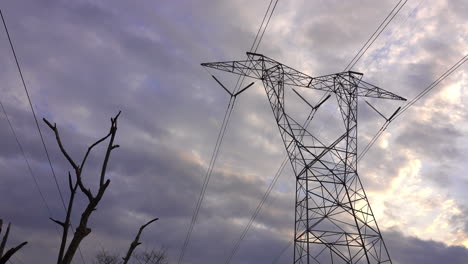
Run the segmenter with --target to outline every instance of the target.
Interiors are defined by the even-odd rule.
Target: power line
[[[392,121],[398,117],[404,112],[406,111],[412,106],[419,100],[428,93],[441,82],[450,75],[468,60],[468,55],[466,55],[458,61],[451,67],[434,81],[422,91],[414,98],[405,105],[402,108],[395,116],[391,121]],[[363,151],[358,157],[359,162],[369,150],[383,133],[385,129],[389,124],[391,122],[386,122],[382,127],[372,139],[366,146]]]
[[[28,171],[35,184],[36,189],[38,192],[40,196],[44,206],[48,214],[49,218],[52,218],[52,212],[38,183],[37,177],[35,175],[25,154],[24,150],[14,129],[10,119],[1,100],[0,101],[0,105],[4,114],[6,118],[11,131],[15,138],[15,140],[26,164],[28,169]],[[59,231],[57,226],[55,226],[55,229],[60,236],[60,231]],[[23,263],[18,257],[17,260],[21,263]],[[15,257],[15,255],[12,256]]]
[[[40,196],[42,201],[45,208],[48,213],[49,217],[52,217],[51,209],[50,208],[39,185],[36,177],[31,168],[29,161],[26,157],[24,150],[15,131],[13,127],[10,119],[1,100],[0,101],[0,105],[9,125],[10,129],[14,136],[19,149],[22,156],[23,156],[24,160],[27,165],[29,173],[31,176],[35,184],[35,186]],[[56,231],[57,231],[59,235],[60,233],[56,226]]]
[[[225,263],[228,264],[232,259],[237,252],[241,243],[261,209],[268,197],[286,164],[287,162],[287,156],[278,170],[273,180],[268,187],[266,192],[263,196],[261,201],[257,207],[254,213],[250,219],[247,225],[243,231],[239,239],[234,243],[235,245],[233,249],[226,259]],[[265,19],[269,13],[268,19],[256,46],[255,47],[255,43],[257,36],[255,37],[254,42],[250,49],[250,52],[257,52],[257,51],[272,17],[277,5],[278,0],[275,1],[273,8],[269,12],[273,0],[271,0],[263,18],[262,22],[258,31],[257,34],[258,35],[264,23]],[[238,81],[241,77],[242,79],[238,88],[236,82],[236,88],[234,92],[241,87],[246,77],[247,76],[239,76]]]
[[[408,12],[407,16],[404,21],[403,21],[399,23],[401,24],[397,25],[397,29],[396,31],[392,31],[390,35],[389,34],[388,39],[391,39],[395,34],[399,33],[403,25],[405,25],[408,21],[411,16],[415,14],[416,10],[427,0],[420,0],[418,4],[412,9]]]
[[[270,9],[271,5],[273,1],[274,0],[270,0],[269,4],[267,8],[267,10],[263,18],[260,26],[257,32],[254,40],[250,49],[251,52],[253,50],[260,32],[263,27],[263,25],[267,16],[268,12]],[[263,34],[262,32],[262,36],[263,38]],[[259,43],[261,41],[260,39]],[[258,44],[257,47],[258,49]],[[276,4],[275,5],[276,7]]]
[[[407,0],[400,6],[401,0],[400,0],[391,11],[368,40],[366,42],[364,45],[353,58],[351,62],[346,66],[345,71],[348,69],[349,70],[354,67],[354,66],[366,52],[369,48],[388,25],[399,12],[405,4],[406,4]],[[381,135],[386,128],[392,120],[387,120],[381,128],[373,137],[358,157],[359,162],[362,158],[372,146],[375,142]],[[408,16],[405,22],[414,11],[421,5],[424,0],[421,0],[417,6],[413,10],[409,12]],[[384,26],[385,21],[388,19],[397,8],[399,8],[388,21]],[[370,42],[376,33],[377,34],[375,38]],[[378,34],[377,33],[381,27],[382,28]],[[364,52],[359,55],[362,50]],[[367,46],[367,48],[363,48]],[[398,115],[402,113],[400,112]]]
[[[387,16],[381,23],[371,36],[365,43],[345,68],[344,71],[352,69],[355,65],[367,51],[370,47],[380,35],[383,31],[399,12],[402,8],[407,2],[407,0],[400,5],[403,0],[400,0],[393,8]],[[388,125],[389,121],[387,121],[366,146],[363,151],[358,157],[358,162],[362,157],[380,136],[383,132],[384,126]],[[422,2],[422,0],[418,5],[418,8]]]
[[[182,261],[184,256],[192,234],[194,226],[198,217],[199,210],[200,210],[213,169],[218,156],[221,145],[229,123],[230,117],[232,113],[236,97],[231,96],[231,97],[226,110],[221,128],[219,133],[217,139],[207,172],[205,176],[197,203],[193,213],[192,217],[186,237],[179,256],[178,263],[180,264]],[[251,52],[257,41],[256,51],[262,39],[265,32],[267,26],[266,25],[264,29],[262,35],[258,38],[260,32],[262,28],[273,0],[271,0],[255,38],[250,50]],[[238,79],[235,86],[233,93],[240,89],[245,78],[245,75],[240,84],[239,85],[240,76]],[[268,25],[272,14],[271,14],[266,24]],[[277,0],[272,10],[276,7]]]
[[[27,97],[35,122],[38,131],[41,139],[42,144],[46,154],[52,173],[55,183],[59,193],[62,204],[65,210],[66,210],[66,205],[57,180],[50,158],[49,154],[46,147],[41,130],[40,129],[37,117],[34,109],[32,103],[27,87],[25,83],[21,68],[19,64],[15,50],[11,40],[7,26],[3,16],[3,14],[0,9],[0,14],[8,39],[11,48],[16,64],[24,89],[26,93]]]
[[[224,263],[229,264],[233,257],[237,252],[239,248],[241,243],[245,237],[248,231],[250,230],[251,226],[260,212],[264,204],[268,198],[276,183],[279,177],[282,173],[286,164],[289,159],[288,155],[286,154],[272,181],[270,183],[268,187],[256,209],[250,219],[248,223],[245,227],[239,239],[235,242],[235,246],[228,257]],[[312,110],[308,117],[303,125],[306,129],[308,127],[316,112],[316,109],[312,109]],[[320,102],[329,94],[325,94],[319,101]],[[305,131],[300,137],[303,138]]]
[[[366,42],[363,46],[353,58],[349,64],[345,67],[345,71],[347,70],[351,70],[355,65],[367,51],[370,47],[380,35],[383,31],[399,12],[402,8],[407,2],[407,0],[400,5],[403,0],[400,0],[394,7],[384,20],[383,20],[379,26],[376,30]],[[363,152],[358,156],[358,162],[362,157],[374,143],[377,139],[383,132],[390,121],[388,119],[387,121],[366,146]],[[423,2],[421,1],[418,5],[413,11]],[[408,16],[411,15],[411,11]],[[394,13],[395,9],[397,11]]]
[[[288,160],[287,156],[286,155],[286,159],[284,159],[275,175],[275,176],[273,180],[268,187],[267,190],[263,196],[261,201],[254,212],[247,225],[244,229],[240,237],[235,244],[235,245],[231,253],[226,260],[225,263],[230,263],[232,259],[237,252],[239,248],[241,243],[245,237],[251,226],[258,215],[263,206],[270,194],[277,181],[283,170]]]
[[[468,60],[468,54],[467,54],[458,61],[451,67],[438,78],[427,87],[421,92],[413,99],[406,104],[402,109],[395,117],[395,118],[399,116],[403,113],[409,108],[413,105],[424,96],[428,93],[441,82],[456,70]]]
[[[32,170],[29,162],[26,156],[23,148],[13,127],[9,117],[6,111],[2,102],[0,100],[0,105],[9,125],[10,129],[14,136],[19,149],[20,149],[20,152],[22,155],[26,164],[27,164],[28,170],[35,184],[37,190],[39,194],[50,217],[52,217],[51,209],[50,208],[45,198],[43,193],[40,188],[36,177]]]
[[[261,41],[262,40],[266,30],[269,24],[271,18],[274,12],[276,7],[279,0],[276,0],[275,4],[274,4],[273,8],[270,13],[268,20],[265,27],[264,28],[261,36],[259,41],[258,42],[254,52],[256,52],[257,51]],[[272,0],[270,2],[270,6],[272,2]],[[268,14],[268,9],[267,12]]]
[[[290,249],[288,248],[293,244],[294,240],[290,240],[292,241],[289,241],[287,245],[281,250],[279,255],[276,257],[272,263],[272,264],[276,264],[279,260],[282,255],[288,250],[286,249]]]
[[[20,264],[24,264],[24,263],[21,259],[17,254],[18,252],[16,254],[11,257],[16,260],[15,261],[15,262],[19,262]]]
[[[377,140],[381,135],[392,120],[387,120],[383,125],[381,128],[373,137],[364,148],[360,155],[358,157],[358,161],[360,161],[364,156]],[[404,22],[405,23],[411,15],[425,0],[421,0],[416,7],[412,9],[413,10],[409,12],[407,17]],[[386,20],[397,7],[400,3],[401,1],[397,3],[397,4],[384,21]],[[399,111],[398,115],[402,113],[400,112]],[[402,8],[400,6],[400,8],[398,11]],[[366,42],[365,46],[368,43]],[[395,117],[396,118],[397,114]]]
[[[202,204],[211,175],[212,171],[218,155],[221,145],[228,123],[227,121],[230,117],[232,110],[233,97],[231,97],[225,113],[221,128],[218,134],[217,140],[213,152],[207,172],[205,175],[203,184],[195,207],[186,237],[179,256],[178,263],[181,263],[185,254],[186,250],[192,234],[195,223],[198,217],[198,214]]]
[[[7,113],[3,104],[0,99],[0,105],[4,114],[6,118],[11,131],[15,138],[15,140],[17,144],[21,154],[28,168],[28,171],[35,184],[35,186],[40,196],[44,206],[50,219],[52,216],[52,212],[38,183],[36,175],[34,174],[29,162],[29,161],[26,156],[23,148],[20,142],[16,132]],[[55,226],[55,229],[60,236],[60,231],[59,231],[57,226]],[[22,261],[18,259],[22,264]]]
[[[270,2],[266,12],[262,20],[262,22],[257,32],[257,36],[256,36],[252,45],[249,51],[249,52],[253,52],[256,53],[262,40],[269,23],[274,11],[275,11],[278,1],[279,0],[276,0],[274,5],[271,11],[271,13],[270,10],[271,5],[273,2],[273,0],[270,0]],[[245,75],[243,76],[239,76],[235,86],[234,93],[241,87],[246,77]],[[262,28],[263,27],[263,30],[261,35],[256,44],[256,42],[258,35]],[[270,14],[266,24],[264,28],[263,25],[267,16],[269,12]],[[252,65],[253,62],[249,62],[249,66]],[[238,86],[239,81],[242,77],[242,80]],[[254,45],[257,44],[256,46]]]
[[[359,162],[365,155],[368,151],[373,145],[381,135],[382,133],[383,135],[384,128],[383,130],[384,126],[389,122],[385,122],[385,123],[382,127],[373,137],[365,147],[362,152],[358,155],[357,162]]]
[[[66,213],[66,207],[64,199],[52,164],[42,133],[40,128],[36,114],[27,88],[22,72],[15,50],[9,33],[8,28],[2,12],[0,8],[0,14],[4,27],[15,61],[24,89],[26,93],[29,104],[35,121],[36,127],[40,136],[42,144],[53,176],[54,181],[60,197],[61,202]],[[82,261],[86,263],[83,256],[80,248],[78,248]]]
[[[404,0],[400,0],[382,22],[376,30],[366,42],[363,46],[353,58],[350,63],[346,66],[344,71],[351,70],[355,65],[367,51],[370,47],[380,35],[383,31],[399,12],[403,6],[407,3],[408,0],[405,0],[401,6],[400,3]],[[397,9],[395,13],[393,12]]]

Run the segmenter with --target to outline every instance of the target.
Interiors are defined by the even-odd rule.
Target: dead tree
[[[148,250],[135,254],[134,258],[136,259],[138,264],[168,264],[166,252],[167,251],[163,248],[159,250],[155,250],[153,249],[148,251]]]
[[[10,230],[11,223],[9,223],[7,229],[3,238],[0,245],[0,264],[4,264],[19,250],[29,242],[24,242],[15,247],[11,248],[4,253],[6,254],[3,254],[9,234]],[[1,233],[3,224],[3,220],[1,218],[0,220],[0,235]]]
[[[141,234],[144,228],[148,226],[150,224],[158,220],[158,218],[156,218],[151,220],[145,224],[141,226],[133,242],[131,243],[126,255],[123,259],[123,264],[127,264],[131,257],[133,252],[137,246],[138,246],[142,243],[139,240]]]
[[[118,255],[111,254],[106,251],[103,248],[96,256],[96,258],[94,262],[92,263],[97,264],[120,264],[120,261]]]
[[[128,263],[149,264],[168,264],[166,249],[162,248],[158,249],[145,250],[132,254],[132,258],[133,262]],[[122,260],[120,259],[118,254],[112,254],[104,250],[100,251],[95,257],[93,264],[123,264]]]
[[[81,163],[76,163],[67,152],[61,140],[59,132],[55,123],[52,125],[47,119],[43,119],[45,123],[49,126],[54,133],[59,147],[62,153],[70,164],[73,169],[75,177],[75,181],[73,184],[71,173],[68,173],[69,182],[69,186],[71,194],[66,212],[66,216],[64,221],[60,221],[55,219],[50,219],[63,228],[63,233],[57,263],[60,264],[70,264],[80,244],[86,236],[90,234],[91,230],[88,226],[88,221],[91,215],[96,209],[110,183],[110,179],[106,179],[106,173],[111,151],[119,147],[119,145],[114,145],[114,141],[117,130],[117,120],[121,111],[113,118],[111,118],[111,126],[107,135],[98,140],[89,147],[82,160]],[[95,194],[82,182],[82,172],[89,154],[93,148],[108,139],[109,141],[105,154],[104,160],[101,167],[101,172],[99,178],[98,190]],[[68,231],[70,227],[70,221],[75,195],[78,189],[87,197],[88,203],[82,212],[80,220],[67,249],[65,249],[67,243]]]
[[[149,221],[145,224],[140,227],[138,232],[135,238],[132,242],[126,254],[122,259],[122,263],[118,261],[118,255],[113,255],[108,253],[104,249],[96,255],[95,264],[127,264],[131,258],[135,249],[142,243],[139,241],[141,234],[146,227],[152,223],[158,220],[158,217]],[[139,263],[143,263],[166,264],[166,255],[164,250],[158,251],[152,250],[150,251],[145,251],[134,256],[135,260],[136,258]]]

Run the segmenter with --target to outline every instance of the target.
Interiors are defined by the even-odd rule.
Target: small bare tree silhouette
[[[151,220],[145,224],[141,226],[133,242],[131,243],[126,255],[123,259],[123,264],[127,264],[131,257],[133,252],[137,246],[138,246],[142,243],[139,240],[141,234],[144,228],[148,226],[150,224],[159,219],[157,218]]]
[[[128,263],[147,264],[168,264],[166,250],[163,248],[159,249],[144,250],[137,252],[132,255],[132,261]],[[110,253],[103,249],[96,255],[93,264],[123,264],[123,261],[120,259],[118,254]]]
[[[11,223],[9,223],[7,229],[3,238],[0,245],[0,264],[4,264],[19,250],[29,242],[23,242],[17,246],[12,248],[8,250],[3,254],[9,234],[11,225]],[[1,233],[3,224],[3,220],[1,218],[0,220],[0,235]]]
[[[117,115],[111,119],[111,126],[108,133],[103,137],[92,144],[88,149],[80,163],[75,162],[67,152],[62,142],[59,131],[55,123],[52,125],[45,117],[43,120],[54,133],[59,147],[61,151],[73,169],[75,181],[73,181],[70,171],[68,172],[69,188],[71,193],[66,212],[65,220],[61,221],[51,218],[51,220],[61,226],[63,230],[61,242],[57,262],[59,264],[70,264],[80,244],[86,236],[90,234],[91,230],[88,226],[88,221],[93,212],[95,211],[98,204],[101,200],[110,183],[110,179],[106,179],[106,173],[111,153],[113,150],[119,147],[119,145],[114,144],[115,137],[117,130],[117,121],[121,111]],[[82,181],[82,173],[88,157],[92,149],[109,138],[109,141],[105,153],[104,160],[101,167],[101,172],[99,178],[98,191],[94,194]],[[71,241],[66,249],[68,233],[71,223],[71,215],[73,208],[74,200],[78,189],[87,197],[88,203],[82,212],[79,223],[74,233]],[[141,244],[139,238],[144,228],[158,219],[151,220],[140,228],[138,233],[131,245],[124,259],[124,263],[127,263],[136,247]]]

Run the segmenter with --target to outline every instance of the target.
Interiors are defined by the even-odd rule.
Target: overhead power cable
[[[39,185],[37,178],[32,169],[30,165],[29,161],[26,156],[23,148],[20,142],[16,132],[13,126],[6,110],[3,104],[0,99],[0,105],[7,121],[11,131],[14,137],[21,154],[27,166],[29,174],[31,175],[31,177],[40,196],[43,204],[47,212],[47,215],[51,218],[53,217],[52,212]],[[59,232],[58,226],[55,226],[58,235],[60,235],[60,230]],[[15,257],[15,255],[12,256]]]
[[[395,117],[395,118],[399,116],[409,109],[412,106],[419,100],[428,93],[441,82],[450,75],[468,60],[468,54],[467,54],[458,61],[451,67],[438,78],[434,81],[421,92],[413,99],[409,101]]]
[[[263,206],[270,194],[277,181],[283,170],[288,161],[287,156],[282,162],[278,171],[277,171],[273,180],[268,187],[260,202],[254,212],[248,223],[244,229],[239,239],[236,241],[233,249],[226,260],[225,263],[230,263],[234,256],[237,252],[240,246],[241,242],[242,242],[254,221],[260,212]]]
[[[367,51],[370,47],[380,35],[399,12],[402,8],[407,2],[409,0],[406,0],[401,4],[403,0],[400,0],[382,22],[376,30],[366,42],[363,46],[353,58],[350,63],[346,66],[344,71],[347,71],[352,69],[355,65]]]
[[[38,183],[37,178],[33,172],[33,171],[27,158],[26,157],[24,150],[13,127],[9,117],[6,111],[2,102],[0,100],[0,105],[5,116],[11,131],[15,138],[15,140],[17,144],[21,154],[23,157],[26,164],[28,168],[29,173],[31,176],[35,184],[37,190],[50,217],[52,217],[51,209],[50,208]]]
[[[245,228],[244,229],[240,237],[234,244],[233,250],[231,251],[226,260],[225,263],[228,264],[230,263],[240,247],[240,243],[242,242],[254,221],[255,220],[268,197],[282,172],[287,162],[288,158],[286,157],[281,164],[280,167],[276,173],[274,178],[271,182],[257,207]],[[272,16],[276,7],[278,3],[278,0],[276,0],[274,5],[270,12],[269,11],[273,0],[271,0],[269,4],[268,8],[262,21],[262,25],[261,25],[257,34],[259,33],[262,26],[268,13],[269,13],[268,19],[259,40],[255,46],[255,40],[249,52],[257,52],[262,39],[269,24]],[[241,88],[246,76],[242,76],[242,80],[239,85]],[[238,80],[239,82],[240,76]]]
[[[427,94],[441,82],[449,76],[462,65],[468,60],[468,55],[466,55],[458,61],[451,67],[428,86],[415,97],[402,107],[402,109],[395,116],[391,121],[395,120],[397,118],[406,111],[424,96]],[[363,151],[358,157],[358,161],[360,161],[383,133],[390,122],[386,122],[382,127],[366,146]]]
[[[408,12],[406,17],[404,21],[400,22],[396,27],[397,27],[397,29],[391,32],[391,33],[388,37],[388,39],[392,39],[393,36],[400,32],[403,25],[407,25],[406,24],[412,15],[416,14],[415,13],[419,8],[426,0],[420,0],[418,4],[413,8],[409,11]]]
[[[231,115],[233,108],[233,97],[231,97],[226,110],[221,127],[219,132],[208,168],[207,172],[206,172],[202,186],[192,217],[181,251],[178,261],[179,264],[183,262],[182,261],[184,256],[192,234],[194,226],[198,217],[198,214],[201,207],[212,172],[217,159],[218,154],[229,122],[228,121]]]
[[[250,219],[249,220],[242,233],[238,240],[233,244],[235,245],[225,262],[226,264],[231,263],[232,259],[239,249],[241,243],[244,239],[247,233],[260,212],[264,204],[268,198],[276,183],[279,177],[282,173],[286,164],[289,160],[288,154],[286,154],[272,181],[270,183],[266,191]],[[312,109],[312,110],[308,117],[303,125],[305,129],[309,126],[316,112],[316,109]],[[321,102],[328,95],[326,94],[318,101]],[[302,135],[299,136],[300,138],[304,136],[305,130]]]
[[[345,71],[347,70],[351,70],[360,59],[367,51],[372,44],[374,43],[377,38],[399,12],[405,4],[406,4],[407,0],[402,3],[402,0],[400,0],[394,7],[391,11],[364,45],[353,58],[351,62],[345,67]],[[375,142],[381,135],[392,120],[387,120],[381,128],[373,137],[365,147],[361,153],[358,157],[359,162],[362,158],[372,146]],[[409,12],[406,21],[413,12],[421,5],[424,0],[422,0],[413,10]],[[402,113],[399,111],[398,115]]]
[[[365,43],[362,47],[345,68],[344,71],[351,70],[367,51],[370,47],[380,35],[383,31],[399,12],[402,8],[407,2],[407,0],[402,3],[403,0],[400,0],[393,8],[387,16],[381,23],[371,36]],[[365,153],[373,144],[383,132],[384,128],[390,121],[387,121],[366,146],[363,151],[358,157],[358,161],[363,157],[362,153]]]
[[[24,263],[21,259],[16,253],[12,258],[16,260],[14,261],[17,262],[21,264],[25,264]]]
[[[266,24],[264,28],[263,27],[263,31],[254,51],[255,53],[258,50],[259,46],[267,28],[270,22],[270,20],[276,8],[277,4],[279,0],[276,0],[274,5],[271,11]],[[271,0],[269,6],[271,5],[272,1],[273,0]],[[267,12],[265,13],[268,13],[268,9]]]
[[[295,240],[290,240],[292,241],[289,241],[287,245],[281,250],[279,255],[276,257],[272,263],[273,264],[279,263],[278,262],[279,260],[284,253],[290,248],[294,241]]]
[[[362,152],[358,155],[357,162],[359,162],[365,155],[368,151],[373,145],[381,135],[384,131],[384,127],[383,125],[379,131],[378,131],[364,148]],[[384,125],[388,123],[386,121]]]
[[[55,185],[58,191],[61,202],[63,207],[65,211],[67,210],[63,196],[52,164],[49,153],[46,146],[38,121],[31,99],[25,82],[19,62],[12,42],[12,41],[2,12],[0,8],[0,14],[4,27],[10,46],[20,77],[23,86],[28,99],[29,105],[35,121],[36,127],[40,136],[41,141],[50,167]],[[83,256],[80,248],[78,248],[82,261],[86,263]]]
[[[256,53],[262,40],[266,30],[269,24],[274,11],[275,11],[277,4],[279,0],[276,0],[270,12],[270,8],[273,2],[273,0],[270,0],[270,2],[266,12],[265,12],[263,19],[253,43],[249,51],[252,52]],[[243,76],[239,76],[235,86],[234,93],[242,86],[246,77],[245,75]],[[258,34],[259,34],[262,28],[263,26],[263,30],[261,35],[257,42],[256,42]],[[263,25],[268,14],[269,13],[268,19],[265,26],[264,28]],[[250,66],[254,62],[250,62],[249,65]],[[239,84],[239,80],[242,78],[241,82]]]
[[[0,9],[0,13],[2,20],[8,39],[11,48],[16,64],[22,83],[23,86],[26,93],[27,97],[35,122],[38,131],[41,139],[42,144],[46,154],[48,162],[50,166],[55,183],[57,189],[63,206],[66,211],[66,207],[65,202],[56,177],[55,172],[52,165],[48,151],[46,147],[40,127],[38,121],[35,111],[33,107],[31,99],[24,79],[20,65],[18,61],[16,53],[10,37],[8,29],[2,13]]]
[[[206,173],[204,179],[202,186],[192,217],[187,234],[186,235],[178,260],[179,264],[181,263],[183,259],[192,235],[193,230],[198,217],[199,211],[203,202],[207,187],[222,144],[224,136],[226,132],[233,109],[236,97],[232,95],[226,109],[224,117],[215,145],[211,159]],[[258,38],[261,30],[265,22],[265,20],[270,9],[273,0],[271,0],[266,13],[265,14],[260,27],[257,33],[251,48],[250,52],[257,43],[257,49],[263,37],[266,27],[266,25],[264,29],[262,35]],[[233,93],[234,94],[239,90],[244,80],[239,84],[240,76],[236,83]],[[268,24],[271,17],[271,13],[267,23]],[[272,10],[276,7],[276,2],[275,5]]]

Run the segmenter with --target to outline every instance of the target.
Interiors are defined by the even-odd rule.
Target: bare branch
[[[19,250],[29,242],[24,242],[14,248],[9,249],[5,254],[4,256],[0,257],[0,264],[6,264],[9,259]]]
[[[53,125],[45,118],[43,118],[43,120],[53,131],[56,137],[59,147],[61,151],[72,166],[76,171],[79,168],[69,155],[65,149],[61,141],[59,133],[55,123]]]
[[[11,257],[14,253],[15,253],[25,245],[28,243],[26,242],[21,243],[19,246],[10,249],[4,254],[3,254],[9,234],[11,225],[11,223],[9,223],[7,229],[0,245],[0,264],[5,264]],[[4,220],[0,219],[0,232],[1,234],[2,224],[3,226],[3,221]]]
[[[53,217],[49,217],[49,219],[61,226],[64,227],[65,227],[65,223],[62,222],[52,218]]]
[[[81,177],[81,170],[79,167],[78,170],[76,172],[77,184],[82,192],[87,196],[89,202],[91,202],[94,198],[94,197],[91,192],[91,190],[90,188],[86,188],[83,183]]]
[[[108,133],[108,134],[91,145],[88,149],[83,159],[80,167],[81,169],[82,170],[89,154],[94,147],[108,138],[111,134],[111,132]]]
[[[69,188],[72,193],[73,191],[73,186],[72,179],[70,171],[68,173],[69,184]]]
[[[139,234],[140,235],[144,228],[145,228],[152,223],[158,220],[160,218],[155,218],[151,220],[142,226],[140,227]]]
[[[45,118],[43,118],[44,122],[49,126],[54,133],[56,137],[56,140],[58,144],[61,151],[73,168],[74,168],[77,179],[78,186],[79,186],[81,191],[87,196],[88,200],[92,200],[93,198],[92,194],[89,188],[87,189],[84,185],[81,179],[81,167],[78,167],[78,166],[65,149],[61,140],[59,132],[55,123],[53,125]],[[109,135],[99,141],[89,148],[83,161],[81,165],[83,166],[86,159],[92,147],[93,147],[97,144],[103,140],[105,140]]]
[[[121,112],[120,110],[119,113],[114,117],[116,118],[111,118],[111,127],[109,132],[111,135],[111,136],[106,153],[104,161],[102,167],[100,179],[100,185],[101,187],[104,183],[104,179],[106,172],[107,167],[111,152],[113,149],[113,144],[115,137],[117,129],[117,120]]]
[[[0,245],[0,258],[3,254],[3,253],[6,243],[7,242],[10,230],[11,223],[9,223],[5,234]]]
[[[126,255],[123,259],[123,264],[127,264],[127,263],[131,257],[132,254],[136,247],[140,245],[141,244],[139,241],[140,236],[144,228],[145,228],[150,224],[158,220],[158,218],[154,218],[145,224],[141,226],[134,240],[130,245],[129,249]]]

